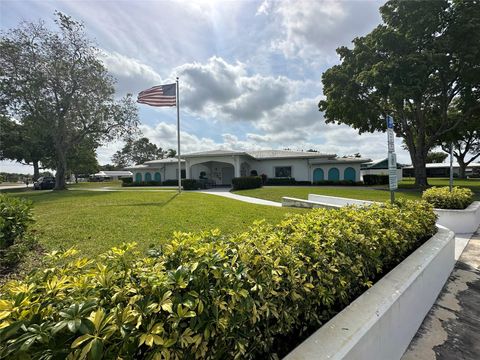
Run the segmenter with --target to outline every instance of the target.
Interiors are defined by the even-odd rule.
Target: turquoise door
[[[158,172],[156,172],[154,176],[154,180],[158,182],[162,181],[161,180],[161,174]]]
[[[319,181],[323,181],[324,179],[324,173],[323,169],[319,168],[316,168],[313,173],[313,181],[315,182]]]
[[[142,182],[142,177],[141,173],[136,173],[135,180],[135,182]]]
[[[336,168],[330,168],[328,172],[328,180],[339,181],[339,170]]]
[[[355,169],[351,168],[353,167],[349,167],[345,169],[344,174],[344,180],[347,180],[356,181],[356,174]]]
[[[145,175],[145,182],[151,181],[152,179],[151,174],[147,172]]]

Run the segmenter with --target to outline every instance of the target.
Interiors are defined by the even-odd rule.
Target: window
[[[284,166],[280,167],[275,167],[275,177],[278,178],[288,178],[292,177],[292,167],[290,166]]]
[[[182,179],[185,179],[186,177],[186,170],[184,169],[181,170],[181,175]],[[176,170],[176,179],[178,179],[178,167]]]

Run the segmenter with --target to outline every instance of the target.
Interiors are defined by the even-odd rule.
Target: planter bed
[[[367,291],[313,334],[284,358],[285,360],[316,359],[367,359],[371,360],[400,359],[438,295],[454,266],[455,241],[453,232],[441,227],[437,233]]]
[[[438,217],[437,224],[444,226],[450,229],[456,233],[474,233],[478,228],[480,224],[480,201],[475,201],[469,205],[466,209],[461,210],[455,209],[436,209],[434,210]]]

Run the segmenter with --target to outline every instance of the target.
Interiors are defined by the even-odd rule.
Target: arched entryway
[[[351,167],[349,167],[345,169],[344,174],[344,180],[356,181],[356,170]]]
[[[211,185],[212,186],[224,185],[229,186],[232,184],[232,180],[235,176],[235,171],[233,165],[228,163],[216,161],[208,161],[206,162],[198,163],[190,167],[190,177],[193,179],[198,179],[206,183],[207,186]]]
[[[142,182],[142,174],[140,173],[136,173],[135,177],[135,181],[138,182]]]
[[[330,168],[328,172],[328,180],[335,181],[339,181],[339,172],[338,168],[333,167],[335,168]]]
[[[324,179],[324,173],[323,169],[319,168],[316,168],[313,173],[313,180],[314,182],[323,181]]]
[[[154,180],[157,182],[161,182],[161,174],[158,172],[157,171],[154,175]]]
[[[153,181],[152,180],[152,178],[150,173],[148,172],[146,173],[145,174],[145,182]]]

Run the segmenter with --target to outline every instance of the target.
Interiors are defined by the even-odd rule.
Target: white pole
[[[180,122],[179,101],[179,79],[180,78],[176,77],[176,95],[177,117],[177,145],[178,167],[178,191],[180,194],[181,190],[181,165],[180,138]]]
[[[452,192],[453,186],[453,142],[451,142],[450,147],[450,166],[449,173],[450,171],[449,178],[449,188],[450,192]]]

